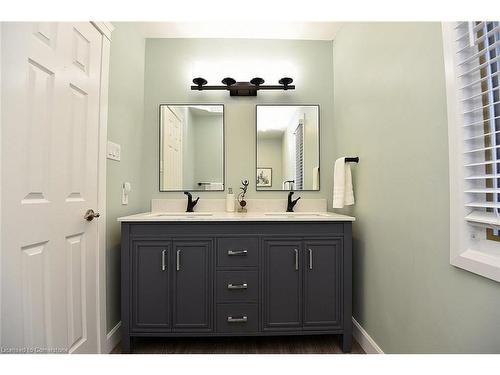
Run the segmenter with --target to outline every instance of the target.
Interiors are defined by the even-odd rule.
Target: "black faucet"
[[[184,194],[187,195],[188,199],[187,205],[186,212],[194,212],[193,207],[198,203],[199,197],[195,200],[193,202],[192,195],[192,194],[186,191]]]
[[[292,200],[292,197],[294,193],[292,190],[290,193],[289,191],[288,197],[287,212],[294,212],[293,209],[297,202],[301,199],[300,197],[294,200]]]

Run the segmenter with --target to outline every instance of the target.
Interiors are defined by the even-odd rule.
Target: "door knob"
[[[97,212],[93,212],[95,211],[92,209],[88,209],[85,214],[84,217],[87,221],[91,221],[95,218],[97,218],[101,215]]]

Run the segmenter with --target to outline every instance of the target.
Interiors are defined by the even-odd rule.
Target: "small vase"
[[[247,208],[245,207],[247,203],[245,200],[242,200],[238,202],[240,206],[238,209],[238,212],[242,213],[246,213],[247,212]]]

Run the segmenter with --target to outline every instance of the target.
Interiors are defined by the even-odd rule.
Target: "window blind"
[[[303,190],[303,166],[304,162],[303,153],[303,140],[304,136],[303,131],[303,124],[304,123],[300,122],[295,131],[295,149],[296,159],[295,168],[296,166],[295,175],[296,175],[295,180],[295,190]]]
[[[456,71],[459,88],[458,98],[462,110],[460,114],[463,138],[463,160],[465,184],[465,220],[476,225],[497,229],[500,224],[500,88],[499,84],[500,66],[500,22],[477,22],[460,22],[455,26],[456,59]]]

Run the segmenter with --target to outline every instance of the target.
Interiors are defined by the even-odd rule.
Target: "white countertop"
[[[118,218],[117,221],[122,222],[206,222],[213,221],[217,222],[232,221],[251,221],[280,222],[326,221],[355,221],[354,217],[328,212],[295,212],[291,213],[281,212],[249,212],[245,213],[231,212],[196,212],[192,213],[180,212],[147,212]]]

